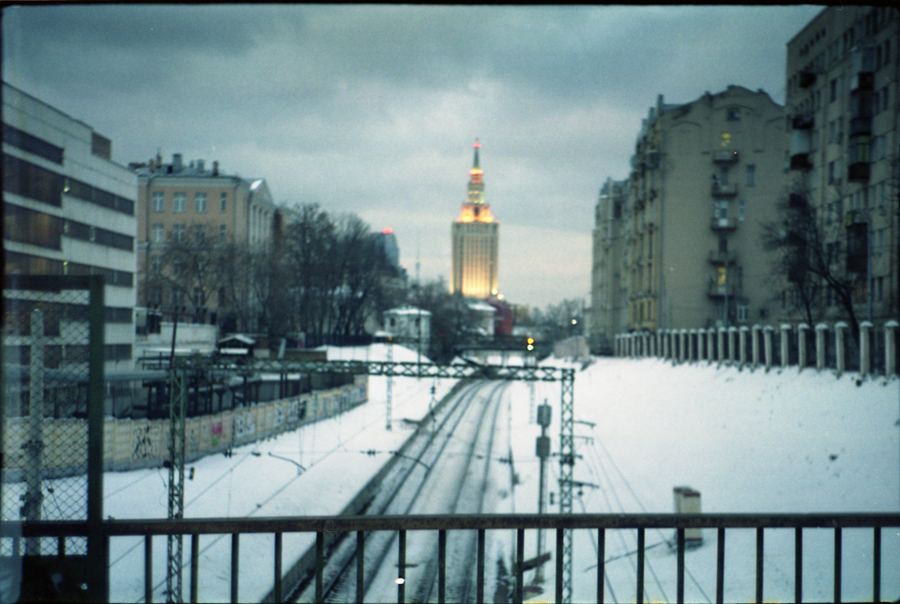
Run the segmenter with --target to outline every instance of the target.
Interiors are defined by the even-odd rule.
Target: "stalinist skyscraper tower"
[[[459,217],[452,225],[452,278],[451,289],[453,293],[459,292],[466,297],[484,299],[498,294],[498,268],[499,224],[492,214],[489,205],[484,202],[484,185],[482,177],[483,173],[479,165],[479,156],[480,142],[476,139],[474,146],[474,162],[470,174],[467,199],[463,205]]]

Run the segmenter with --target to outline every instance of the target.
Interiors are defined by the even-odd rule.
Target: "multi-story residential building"
[[[111,141],[95,132],[92,127],[3,82],[3,157],[4,271],[6,275],[80,275],[99,274],[105,277],[105,348],[107,373],[130,371],[133,367],[135,284],[136,256],[135,251],[137,178],[130,170],[111,161]]]
[[[159,156],[145,164],[130,164],[138,176],[138,239],[140,251],[138,261],[138,299],[140,305],[170,313],[176,308],[183,309],[183,319],[201,322],[216,322],[220,315],[227,314],[230,298],[223,285],[212,275],[206,280],[196,279],[179,287],[166,286],[164,280],[154,278],[167,269],[164,264],[166,250],[178,243],[190,243],[200,250],[233,243],[251,250],[261,250],[273,243],[275,225],[290,220],[277,212],[264,179],[248,179],[220,173],[217,161],[209,168],[203,159],[184,164],[182,154],[174,154],[171,164],[165,164]]]
[[[593,233],[593,256],[591,280],[590,337],[591,350],[598,353],[611,353],[615,335],[622,332],[627,323],[627,307],[623,281],[621,277],[622,263],[622,213],[626,200],[625,196],[627,181],[618,181],[608,178],[601,188],[595,210],[595,225]]]
[[[610,201],[603,198],[598,206],[594,265],[599,267],[597,290],[600,309],[608,308],[607,331],[618,325],[614,313],[617,291],[624,289],[628,311],[622,330],[680,329],[744,323],[766,317],[776,293],[768,286],[770,276],[761,238],[762,223],[773,219],[781,188],[784,132],[783,108],[762,91],[754,92],[739,86],[731,86],[716,95],[708,93],[688,104],[665,104],[661,95],[643,123],[636,144],[631,173],[625,184],[621,218],[616,215],[616,185],[610,184]]]
[[[816,217],[824,251],[831,257],[828,270],[852,290],[854,313],[859,320],[897,318],[898,280],[900,165],[898,154],[898,102],[900,19],[897,8],[848,5],[824,9],[787,44],[786,91],[787,123],[790,133],[788,188],[796,195],[803,196]],[[820,318],[847,318],[848,311],[840,302],[834,288],[822,283],[816,293],[813,312]],[[785,319],[801,319],[797,288],[785,283],[781,312]]]
[[[459,218],[452,224],[452,269],[451,292],[459,292],[465,297],[482,299],[498,295],[499,231],[499,223],[492,214],[489,204],[484,203],[484,192],[483,173],[479,164],[479,153],[480,143],[476,139],[473,166],[470,172],[470,179],[466,201],[462,206]]]

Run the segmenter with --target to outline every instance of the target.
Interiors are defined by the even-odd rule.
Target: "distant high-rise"
[[[476,139],[474,146],[474,158],[473,167],[470,172],[467,199],[463,204],[459,217],[452,225],[452,274],[451,289],[453,293],[460,292],[464,297],[479,298],[487,298],[498,294],[498,270],[499,224],[492,214],[489,205],[484,202],[484,186],[479,161],[480,142]]]

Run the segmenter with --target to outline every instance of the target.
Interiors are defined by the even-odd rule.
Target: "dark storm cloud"
[[[482,138],[487,198],[502,224],[501,288],[520,301],[539,304],[586,293],[590,267],[589,239],[597,191],[606,177],[624,178],[640,123],[661,93],[667,102],[688,102],[732,84],[764,89],[780,102],[783,96],[785,42],[820,10],[813,7],[740,7],[303,5],[14,5],[3,10],[3,78],[93,127],[113,140],[113,157],[121,163],[146,160],[160,149],[167,160],[173,152],[220,162],[224,171],[266,178],[276,200],[292,203],[317,202],[336,211],[355,211],[375,227],[394,226],[407,264],[420,251],[424,277],[449,273],[449,226],[464,199],[473,138]],[[541,291],[527,279],[529,267],[552,266],[531,281],[543,283]]]

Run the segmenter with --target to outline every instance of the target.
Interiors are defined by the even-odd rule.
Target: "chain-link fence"
[[[4,289],[4,317],[2,333],[3,383],[3,419],[2,450],[4,463],[0,493],[0,515],[3,521],[34,520],[88,520],[88,396],[90,380],[90,293],[87,288],[69,289],[79,284],[58,277],[25,280],[7,280]],[[14,544],[10,539],[0,542],[0,555],[56,555],[61,546],[67,555],[87,554],[87,538],[75,537],[59,543],[54,540],[25,539],[24,552],[13,552]]]

